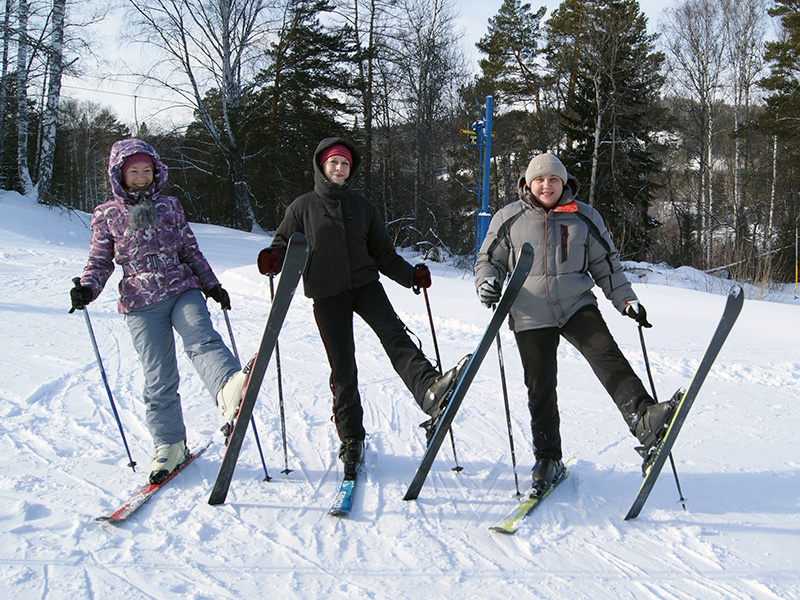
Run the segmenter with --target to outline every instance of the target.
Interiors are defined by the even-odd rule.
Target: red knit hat
[[[153,160],[152,156],[146,153],[135,153],[125,158],[122,164],[121,169],[121,173],[124,177],[126,171],[131,165],[142,162],[149,163],[151,167],[154,167]]]
[[[320,153],[319,158],[319,166],[323,165],[331,156],[340,156],[346,159],[351,166],[352,164],[352,155],[349,149],[344,144],[334,144]]]

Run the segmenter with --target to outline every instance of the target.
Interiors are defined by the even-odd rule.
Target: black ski
[[[307,240],[301,233],[295,233],[290,238],[274,298],[272,302],[266,324],[246,388],[244,389],[239,411],[235,419],[233,428],[228,437],[226,450],[215,483],[208,501],[212,506],[224,503],[245,435],[264,376],[293,296],[305,266],[307,257]]]
[[[644,461],[644,480],[637,495],[624,520],[636,518],[640,513],[669,455],[677,437],[702,385],[741,311],[744,300],[744,294],[740,286],[736,285],[729,292],[726,304],[720,321],[708,347],[686,391],[680,399],[664,436]]]
[[[413,500],[417,498],[435,458],[459,408],[487,352],[494,340],[511,307],[522,287],[532,266],[534,254],[532,246],[526,242],[522,247],[514,270],[503,294],[486,329],[470,359],[460,379],[452,391],[447,405],[428,444],[417,471],[405,495],[403,500]]]

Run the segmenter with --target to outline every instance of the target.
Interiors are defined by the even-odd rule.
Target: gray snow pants
[[[130,311],[126,316],[134,347],[140,357],[145,381],[143,397],[146,408],[146,423],[156,445],[176,443],[187,438],[178,390],[179,382],[175,341],[173,329],[181,336],[185,352],[209,392],[216,398],[217,392],[239,369],[235,358],[214,328],[201,290],[193,289],[163,301]]]

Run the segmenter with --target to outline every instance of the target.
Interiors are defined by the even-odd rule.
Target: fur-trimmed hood
[[[108,166],[108,177],[113,195],[128,204],[138,202],[141,193],[132,193],[125,188],[122,182],[122,165],[127,157],[137,154],[146,154],[151,157],[153,161],[154,179],[152,184],[144,194],[150,196],[160,193],[166,186],[168,175],[168,170],[153,147],[148,143],[138,139],[132,138],[116,141],[111,148]]]

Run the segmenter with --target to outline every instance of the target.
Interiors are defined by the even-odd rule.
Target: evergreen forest
[[[766,285],[796,281],[800,206],[800,78],[800,0],[674,0],[653,25],[635,0],[564,0],[552,10],[518,0],[503,0],[477,44],[478,63],[468,60],[457,21],[460,4],[454,0],[131,0],[99,6],[67,0],[4,0],[0,102],[0,188],[33,194],[46,204],[87,211],[107,198],[106,165],[110,143],[124,137],[139,137],[153,144],[170,170],[170,193],[179,197],[190,220],[252,231],[274,231],[290,201],[312,187],[311,156],[320,139],[331,136],[348,137],[361,149],[363,159],[357,186],[379,209],[396,244],[424,251],[429,260],[472,256],[482,174],[477,146],[468,132],[487,118],[485,101],[491,96],[493,106],[489,198],[490,213],[519,197],[517,183],[533,154],[556,153],[581,184],[578,198],[601,212],[623,260],[688,266]],[[191,109],[191,121],[170,127],[159,121],[125,123],[104,103],[73,99],[62,85],[64,76],[80,77],[94,48],[86,33],[113,14],[126,20],[124,47],[156,58],[138,66],[142,80],[180,97]]]

